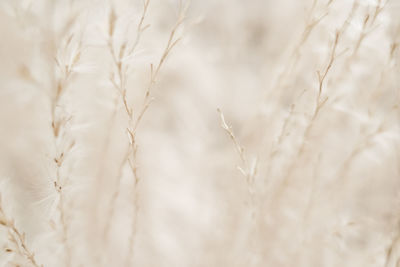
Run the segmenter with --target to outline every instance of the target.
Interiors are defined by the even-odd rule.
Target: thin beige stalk
[[[127,96],[127,90],[126,79],[128,67],[123,61],[124,57],[132,55],[135,51],[143,33],[150,25],[144,25],[144,20],[149,6],[150,0],[146,0],[144,3],[142,14],[137,27],[136,36],[132,46],[131,46],[126,53],[127,42],[124,42],[119,48],[119,53],[117,57],[113,43],[113,37],[116,17],[113,9],[111,10],[109,22],[109,43],[108,41],[109,48],[115,67],[117,71],[116,74],[113,73],[110,79],[114,87],[118,92],[122,103],[128,116],[128,124],[130,125],[134,119],[133,108],[129,107]],[[128,148],[124,154],[118,171],[115,188],[108,207],[106,221],[103,233],[103,239],[107,240],[114,214],[116,201],[119,195],[119,191],[122,175],[122,170],[128,160],[131,147]]]
[[[123,42],[118,49],[118,53],[113,44],[113,36],[115,31],[116,19],[116,14],[112,8],[109,18],[109,41],[108,45],[113,61],[116,72],[111,75],[110,80],[120,96],[120,100],[128,117],[127,130],[129,141],[128,149],[124,153],[118,169],[118,173],[114,190],[111,196],[110,204],[107,211],[107,220],[103,232],[103,237],[106,241],[110,231],[115,209],[115,203],[119,196],[122,176],[122,170],[128,162],[134,179],[132,212],[133,220],[131,231],[129,238],[128,253],[126,262],[129,266],[132,257],[134,244],[134,239],[136,235],[136,226],[138,210],[139,210],[138,185],[140,180],[137,171],[137,154],[136,131],[141,122],[144,115],[153,100],[151,93],[162,66],[170,52],[176,45],[180,39],[175,37],[177,31],[183,21],[187,6],[180,8],[180,13],[178,19],[171,32],[166,46],[155,69],[151,64],[150,71],[150,79],[147,86],[142,107],[135,113],[133,107],[129,104],[128,97],[128,87],[126,83],[129,66],[123,62],[124,58],[133,54],[139,43],[143,33],[150,25],[143,25],[150,1],[146,0],[144,3],[142,15],[137,26],[137,36],[132,44],[129,48],[127,42]]]
[[[59,222],[61,225],[61,236],[65,255],[65,266],[67,267],[71,266],[72,250],[68,240],[69,236],[69,223],[67,222],[66,207],[66,198],[64,190],[68,185],[69,180],[67,176],[63,176],[61,172],[65,159],[75,144],[75,140],[67,140],[65,137],[65,129],[66,131],[68,121],[71,120],[71,116],[68,116],[57,114],[57,107],[61,106],[62,97],[65,93],[74,68],[80,59],[81,51],[80,42],[79,46],[72,58],[71,62],[64,64],[56,58],[56,65],[61,73],[60,78],[56,79],[56,84],[51,105],[51,123],[54,145],[57,154],[54,157],[56,175],[54,182],[54,187],[58,197],[57,207],[59,214]],[[67,40],[65,48],[67,50],[74,36],[72,34]]]
[[[356,56],[365,38],[377,27],[375,24],[377,18],[382,11],[386,5],[388,1],[383,2],[382,0],[378,0],[378,1],[374,10],[372,14],[367,13],[364,18],[361,32],[357,40],[352,54],[349,60],[353,60]]]
[[[141,122],[143,117],[148,109],[153,100],[151,93],[158,77],[160,71],[164,63],[171,51],[181,39],[180,37],[176,38],[176,32],[184,21],[186,12],[188,7],[188,3],[183,6],[181,2],[178,18],[170,33],[166,46],[162,53],[159,61],[155,68],[152,63],[150,66],[150,78],[146,90],[143,103],[141,108],[139,111],[135,121],[127,127],[128,137],[129,135],[130,153],[128,159],[130,168],[132,172],[134,180],[132,211],[133,218],[130,236],[128,246],[128,252],[126,262],[126,266],[129,266],[133,257],[135,239],[137,230],[137,218],[139,210],[139,194],[138,187],[140,180],[137,171],[138,167],[137,162],[137,154],[136,131]]]
[[[298,150],[296,154],[288,167],[286,172],[283,177],[281,183],[275,191],[273,201],[276,201],[280,199],[281,195],[286,187],[291,176],[296,168],[297,161],[303,154],[305,150],[305,147],[310,138],[310,135],[316,121],[321,110],[324,106],[328,100],[328,96],[324,97],[322,95],[324,87],[324,82],[328,74],[332,67],[334,62],[338,55],[336,51],[339,40],[341,35],[341,31],[336,31],[335,37],[330,54],[328,63],[323,71],[317,71],[318,79],[318,88],[317,95],[315,101],[316,101],[314,110],[303,134],[302,141]]]
[[[301,57],[301,50],[304,45],[307,41],[312,32],[321,21],[328,15],[328,10],[322,15],[318,17],[315,16],[315,11],[319,0],[314,0],[310,9],[307,15],[306,20],[305,26],[301,34],[299,39],[296,43],[287,60],[282,71],[279,74],[276,82],[273,88],[271,93],[276,93],[281,86],[283,82],[288,76],[298,63]],[[326,5],[327,10],[333,1],[329,1]]]
[[[278,141],[274,150],[272,150],[269,156],[269,162],[273,161],[274,157],[278,154],[281,146],[287,133],[287,130],[289,123],[295,112],[296,104],[298,103],[294,102],[290,107],[290,110],[288,115],[285,119],[282,127],[278,136]],[[353,3],[351,10],[348,15],[345,21],[339,31],[338,30],[339,35],[343,35],[344,34],[354,15],[359,6],[359,2],[358,0],[354,0]],[[304,89],[299,95],[296,99],[297,102],[300,98],[301,98],[305,91]],[[269,170],[272,164],[272,163],[270,163],[268,167]],[[269,172],[268,170],[267,175],[268,177]],[[322,84],[319,85],[322,86]],[[296,48],[295,51],[297,50]]]
[[[328,11],[319,17],[315,17],[315,10],[318,4],[318,0],[314,0],[312,5],[308,13],[306,23],[302,33],[299,40],[295,45],[288,60],[285,65],[284,69],[279,75],[277,81],[275,85],[272,93],[276,91],[281,87],[283,80],[288,79],[292,69],[294,69],[300,60],[301,58],[301,50],[304,45],[308,39],[312,32],[316,27],[328,14],[330,5],[332,4],[333,0],[328,2],[325,7]],[[269,177],[275,158],[279,153],[282,144],[284,140],[287,135],[287,130],[291,120],[295,112],[296,102],[301,98],[305,91],[304,89],[299,95],[291,106],[288,114],[285,118],[282,126],[279,132],[277,142],[272,149],[268,156],[268,162],[269,162],[267,167],[266,176]],[[358,6],[358,2],[359,1],[355,0],[351,11],[345,23],[347,28],[347,26],[350,20],[356,10]],[[342,31],[345,31],[345,26],[343,26]]]
[[[13,245],[12,247],[5,247],[5,252],[10,253],[14,253],[28,260],[32,266],[37,267],[43,267],[43,265],[39,264],[36,259],[34,253],[28,246],[26,239],[25,233],[21,232],[16,226],[14,220],[7,216],[4,211],[2,204],[2,197],[0,193],[0,225],[4,226],[8,230],[8,234],[9,240]]]
[[[241,162],[241,166],[237,166],[238,169],[244,177],[246,182],[246,186],[248,191],[248,202],[249,204],[244,213],[250,215],[250,224],[243,230],[247,233],[250,243],[256,242],[259,236],[258,230],[263,228],[262,219],[258,216],[262,213],[256,211],[260,209],[256,207],[258,203],[257,203],[255,183],[255,179],[257,175],[257,167],[258,162],[257,159],[250,164],[244,149],[240,142],[234,133],[232,127],[226,122],[225,117],[222,111],[218,107],[217,111],[220,116],[221,126],[223,130],[227,133],[229,137],[232,141],[235,149],[239,157]],[[259,256],[258,248],[251,246],[250,247],[251,252],[258,256]],[[246,216],[244,216],[244,221],[246,221]],[[251,262],[246,263],[251,265]]]
[[[251,201],[252,203],[254,200],[254,180],[257,173],[257,160],[253,166],[250,165],[246,155],[245,150],[235,135],[233,131],[232,126],[229,126],[226,121],[223,112],[218,108],[217,110],[220,115],[221,126],[226,132],[229,136],[233,143],[237,153],[239,155],[242,165],[243,166],[238,166],[238,168],[245,178]]]

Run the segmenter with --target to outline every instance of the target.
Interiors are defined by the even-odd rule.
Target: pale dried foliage
[[[400,267],[400,69],[400,0],[256,0],[248,1],[110,0],[5,0],[0,2],[0,82],[0,266],[57,266],[64,267],[97,266],[281,266]]]

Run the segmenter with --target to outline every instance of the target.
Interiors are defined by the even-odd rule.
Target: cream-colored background
[[[193,0],[177,33],[182,39],[167,58],[152,92],[154,99],[137,130],[139,187],[134,191],[132,174],[127,164],[122,169],[121,187],[115,187],[123,151],[128,145],[126,112],[119,100],[116,116],[112,117],[115,98],[119,96],[109,80],[113,65],[107,44],[108,14],[113,5],[117,14],[115,45],[134,39],[137,24],[141,14],[142,1],[93,1],[22,1],[2,0],[0,4],[0,177],[3,207],[27,236],[28,243],[43,266],[63,266],[63,246],[49,222],[57,219],[57,194],[54,188],[55,166],[54,162],[55,146],[51,128],[50,103],[53,90],[54,54],[68,62],[71,51],[64,48],[67,34],[62,36],[62,27],[74,13],[79,15],[69,33],[74,33],[72,52],[80,37],[82,44],[81,57],[58,107],[73,117],[65,127],[67,137],[76,141],[61,170],[71,182],[65,191],[68,204],[69,241],[72,246],[72,266],[124,266],[132,220],[132,193],[138,194],[139,206],[132,266],[183,267],[210,266],[341,266],[398,266],[399,253],[400,125],[400,78],[399,72],[400,4],[398,0],[389,1],[371,24],[374,14],[386,1],[360,0],[353,16],[345,23],[354,1],[346,0],[318,0],[312,13],[308,15],[314,1],[298,0],[207,1]],[[128,97],[135,110],[142,105],[151,63],[157,64],[178,14],[179,1],[152,0],[145,21],[150,27],[144,32],[135,57],[127,59],[131,69],[128,79]],[[245,168],[230,137],[222,127],[217,108],[222,110],[237,139],[244,148],[243,154],[251,168],[257,161],[257,172],[250,184],[236,166]],[[327,66],[337,30],[346,25],[337,45],[337,55],[323,85],[322,98],[329,97],[314,120],[319,85],[317,71],[323,72]],[[322,18],[298,50],[298,61],[278,84],[278,78],[291,63],[307,23],[307,18]],[[118,193],[109,241],[102,239],[102,230],[107,219],[107,208],[116,189]],[[2,251],[0,258],[1,266],[9,266],[13,256]],[[364,33],[359,49],[354,53],[358,41]],[[362,28],[368,14],[367,27]]]

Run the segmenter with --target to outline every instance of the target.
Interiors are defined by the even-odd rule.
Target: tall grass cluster
[[[70,267],[105,266],[208,266],[399,267],[400,260],[400,0],[254,0],[250,1],[108,0],[2,0],[0,4],[0,193],[0,266]]]

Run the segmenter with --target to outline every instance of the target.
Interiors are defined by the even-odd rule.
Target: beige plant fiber
[[[0,0],[0,266],[54,267],[400,267],[400,0],[150,0]]]

